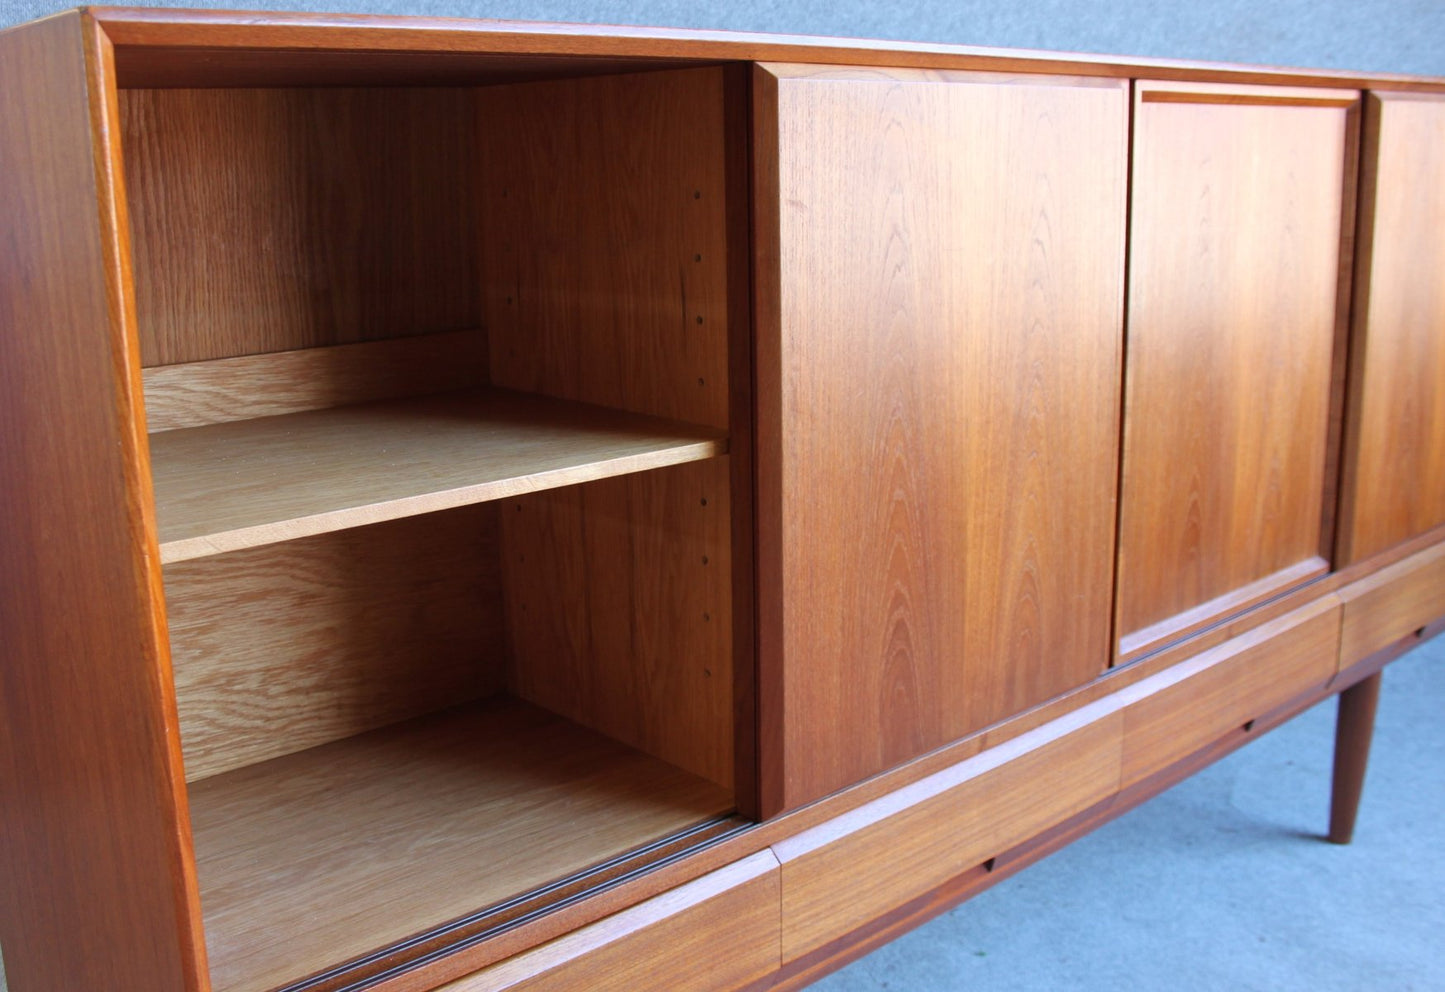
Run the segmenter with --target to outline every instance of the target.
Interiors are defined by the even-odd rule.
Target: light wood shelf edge
[[[513,392],[489,389],[305,412],[156,433],[150,437],[163,563],[170,563],[533,492],[725,455],[728,445],[723,432],[605,408]]]

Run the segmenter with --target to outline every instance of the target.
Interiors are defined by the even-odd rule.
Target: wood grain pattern
[[[1222,610],[1239,609],[1236,593],[1271,576],[1279,578],[1273,593],[1326,572],[1321,545],[1335,338],[1345,154],[1352,112],[1337,105],[1144,102],[1154,84],[1139,83],[1135,109],[1128,328],[1116,629],[1124,662],[1214,619],[1200,616],[1198,607],[1213,600]]]
[[[413,518],[167,566],[165,589],[187,779],[194,780],[338,739],[500,691],[506,682],[496,510],[486,505]]]
[[[486,385],[486,338],[482,331],[462,331],[339,346],[288,351],[150,368],[143,371],[147,427],[152,433],[417,395],[425,395]]]
[[[494,384],[726,429],[728,421],[728,355],[729,289],[723,69],[713,68],[487,88],[478,92],[483,174],[481,276]]]
[[[1122,698],[1130,702],[1125,711],[1122,784],[1126,787],[1184,758],[1270,710],[1309,690],[1323,689],[1337,671],[1341,611],[1338,599],[1332,595],[1211,649],[1125,689]]]
[[[135,285],[144,366],[163,365],[480,326],[475,199],[478,178],[472,93],[438,88],[322,89],[128,90],[121,93],[122,134],[133,234]]]
[[[163,560],[168,563],[613,476],[713,457],[726,450],[721,432],[601,408],[500,391],[467,392],[323,410],[167,432],[150,438]]]
[[[522,497],[500,505],[507,627],[510,652],[509,685],[517,695],[730,789],[734,781],[729,468],[725,458]]]
[[[1121,717],[1096,704],[1075,719],[1056,722],[773,845],[782,867],[782,961],[789,962],[1105,799],[1119,787]]]
[[[0,788],[0,931],[9,983],[14,990],[130,988],[169,992],[200,992],[204,968],[166,650],[144,459],[144,436],[132,395],[138,371],[124,289],[123,195],[111,162],[112,112],[107,54],[86,17],[73,11],[0,34],[0,338]]]
[[[1166,59],[1124,59],[1114,56],[900,42],[666,28],[355,15],[166,10],[101,6],[93,10],[123,57],[132,46],[175,49],[177,71],[189,67],[191,80],[201,80],[215,49],[277,49],[319,54],[338,51],[372,54],[372,62],[338,80],[355,83],[357,72],[385,72],[385,64],[396,52],[462,52],[564,55],[574,57],[678,58],[789,62],[1101,76],[1124,79],[1133,77],[1408,90],[1445,90],[1445,80],[1379,73],[1287,69]]]
[[[757,154],[778,156],[757,166],[758,510],[760,591],[761,666],[780,672],[785,805],[809,801],[1086,682],[1107,666],[1120,368],[1127,103],[1122,85],[1083,81],[766,66],[758,72]]]
[[[1345,603],[1340,662],[1341,671],[1411,633],[1445,616],[1445,543],[1426,550],[1340,589],[1339,596]]]
[[[214,777],[191,787],[194,831],[215,992],[261,992],[503,900],[729,810],[731,797],[717,787],[521,702],[502,700],[436,715]]]
[[[742,987],[775,971],[779,964],[778,862],[765,850],[529,952],[442,987],[438,992],[565,992],[701,992]]]
[[[1341,563],[1358,561],[1445,522],[1445,232],[1445,101],[1374,93],[1369,97],[1363,166],[1355,323],[1339,532]]]

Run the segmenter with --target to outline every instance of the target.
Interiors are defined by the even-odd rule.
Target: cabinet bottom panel
[[[502,696],[201,780],[191,785],[191,811],[213,987],[219,992],[261,992],[279,987],[314,990],[344,989],[491,931],[503,921],[545,909],[728,833],[733,795],[707,781],[522,702]]]

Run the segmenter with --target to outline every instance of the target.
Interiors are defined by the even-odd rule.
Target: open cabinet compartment
[[[351,988],[723,835],[755,804],[751,775],[746,392],[746,181],[734,70],[711,65],[606,74],[553,60],[544,80],[495,71],[405,86],[406,62],[384,88],[342,77],[307,86],[231,72],[224,88],[195,88],[200,77],[128,78],[120,60],[121,134],[136,308],[173,669],[211,979],[216,992]]]

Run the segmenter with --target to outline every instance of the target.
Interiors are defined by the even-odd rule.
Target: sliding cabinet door
[[[1135,93],[1127,348],[1117,615],[1118,657],[1127,661],[1329,571],[1335,421],[1342,383],[1339,342],[1344,329],[1342,236],[1350,230],[1356,106],[1355,92],[1139,82]]]
[[[855,782],[1086,682],[1107,667],[1117,468],[1128,104],[1124,81],[890,70],[765,66],[755,74],[755,203],[762,781],[766,808],[796,805]]]
[[[1360,560],[1445,523],[1445,98],[1404,93],[1370,94],[1363,154],[1361,236],[1340,528],[1340,564]]]

